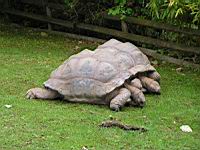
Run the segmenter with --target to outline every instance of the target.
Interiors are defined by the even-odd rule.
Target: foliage
[[[128,0],[114,0],[114,1],[116,5],[117,6],[112,7],[111,9],[110,7],[108,14],[113,15],[120,15],[122,20],[124,17],[132,15],[133,11],[134,10],[129,7],[126,7],[127,1]]]
[[[67,8],[71,8],[75,7],[75,5],[80,1],[76,0],[64,0],[64,2]]]
[[[67,16],[67,19],[70,20],[84,22],[91,23],[95,22],[95,20],[99,17],[98,15],[101,11],[105,11],[111,5],[112,1],[110,0],[75,0],[65,0],[66,9],[65,10],[65,16]]]
[[[167,20],[174,23],[177,22],[187,22],[187,23],[199,25],[200,21],[200,1],[198,0],[151,0],[147,2],[148,1],[142,0],[116,0],[114,1],[116,6],[114,6],[109,10],[109,14],[116,15],[120,15],[124,18],[125,16],[129,16],[134,14],[136,7],[137,4],[143,4],[140,8],[142,15],[146,16],[147,17],[151,17],[152,19]],[[135,5],[130,6],[131,3]],[[145,9],[145,11],[142,10]]]
[[[191,22],[189,23],[199,24],[200,22],[200,1],[198,0],[152,0],[148,3],[147,7],[149,8],[152,18],[154,18],[164,20],[166,19],[173,22],[175,19],[181,21],[185,21],[189,20]]]

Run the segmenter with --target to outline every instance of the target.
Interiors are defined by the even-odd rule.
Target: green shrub
[[[151,0],[147,2],[148,1],[142,0],[114,0],[114,6],[110,9],[109,10],[109,14],[114,15],[121,15],[122,17],[134,15],[135,12],[138,11],[138,4],[140,8],[140,16],[143,16],[152,19],[160,20],[164,20],[168,22],[175,23],[180,25],[184,23],[189,24],[199,25],[200,23],[200,0]]]
[[[157,19],[164,20],[166,19],[171,22],[177,21],[182,22],[192,23],[198,25],[199,25],[200,21],[200,1],[198,0],[150,0],[150,1],[147,5],[147,7],[149,10],[153,19]]]

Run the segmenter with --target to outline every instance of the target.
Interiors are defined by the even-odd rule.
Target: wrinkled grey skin
[[[94,104],[100,104],[109,105],[112,110],[118,111],[127,104],[139,106],[144,106],[145,102],[145,98],[141,87],[143,83],[137,83],[133,84],[136,78],[140,81],[139,77],[144,76],[143,73],[147,76],[145,79],[145,88],[148,89],[148,76],[155,77],[154,81],[160,80],[160,77],[153,66],[151,66],[149,61],[147,57],[136,47],[130,43],[123,43],[118,41],[114,39],[112,39],[100,46],[94,51],[87,50],[87,49],[77,54],[72,56],[68,59],[52,73],[50,77],[44,84],[44,88],[35,88],[28,90],[27,94],[27,98],[32,99],[57,99],[62,98],[68,101],[74,102]],[[150,88],[153,88],[152,84]]]

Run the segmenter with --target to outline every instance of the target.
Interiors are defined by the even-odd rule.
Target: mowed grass
[[[161,83],[162,91],[162,95],[146,95],[147,104],[143,109],[131,107],[126,107],[120,112],[114,112],[109,110],[108,106],[102,106],[82,104],[67,103],[62,101],[26,100],[25,95],[26,91],[33,87],[42,87],[43,82],[48,79],[50,73],[72,54],[76,53],[85,48],[89,48],[94,49],[98,43],[93,43],[73,40],[58,36],[41,37],[40,33],[35,33],[29,30],[15,29],[0,25],[0,29],[0,124],[0,149],[49,149],[54,150],[67,149],[80,149],[85,146],[89,149],[102,150],[118,150],[153,149],[157,150],[164,149],[181,150],[185,149],[190,150],[196,150],[200,149],[200,73],[184,68],[183,73],[177,73],[175,69],[178,67],[167,64],[160,64],[157,68],[162,77]],[[103,121],[109,119],[110,116],[130,125],[142,126],[148,129],[146,133],[124,131],[117,128],[100,128],[98,125]],[[180,125],[188,124],[193,129],[193,133],[185,133],[180,130]],[[13,106],[9,109],[5,107],[6,104]]]

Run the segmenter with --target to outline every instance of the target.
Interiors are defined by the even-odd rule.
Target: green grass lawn
[[[84,42],[73,40],[58,36],[41,37],[40,33],[35,33],[29,30],[14,29],[0,25],[0,127],[0,149],[6,150],[9,149],[49,149],[53,150],[66,149],[64,150],[73,149],[78,150],[87,145],[88,149],[103,150],[120,150],[151,149],[159,150],[163,149],[180,150],[196,150],[200,149],[200,73],[185,68],[182,73],[176,73],[177,66],[166,64],[160,64],[157,68],[162,77],[161,83],[162,91],[162,95],[146,95],[147,104],[143,109],[130,107],[125,108],[120,112],[113,112],[106,106],[101,106],[82,104],[75,104],[58,101],[28,100],[24,98],[27,90],[33,87],[41,87],[43,82],[48,79],[51,72],[72,54],[76,53],[85,48],[95,48],[97,43]],[[116,128],[111,128],[107,129],[98,127],[101,122],[108,119],[111,116],[127,124],[129,124],[146,127],[149,131],[144,133],[134,132],[129,132]],[[193,129],[193,133],[184,133],[179,129],[182,124],[187,124]],[[13,106],[9,109],[5,107],[6,103]]]

